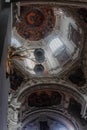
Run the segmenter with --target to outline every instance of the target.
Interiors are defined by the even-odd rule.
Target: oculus
[[[35,48],[34,54],[35,58],[39,63],[43,63],[45,59],[44,52],[45,51],[41,48],[37,48],[36,50]]]
[[[40,64],[36,64],[34,68],[34,70],[37,76],[42,76],[44,71],[44,66]]]

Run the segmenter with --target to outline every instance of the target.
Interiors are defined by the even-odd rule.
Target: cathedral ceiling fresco
[[[55,24],[55,17],[52,9],[50,6],[49,8],[47,7],[44,8],[44,6],[35,7],[35,9],[33,6],[25,7],[27,6],[23,7],[22,6],[20,17],[20,24],[19,21],[16,25],[17,32],[18,32],[23,38],[28,39],[31,41],[36,41],[44,38],[44,37],[49,35],[52,31]]]
[[[73,120],[70,115],[71,114],[77,112],[80,118],[80,122],[82,122],[84,117],[85,122],[87,119],[87,103],[86,96],[87,92],[86,79],[86,73],[85,69],[87,70],[84,66],[86,64],[84,61],[85,55],[83,50],[87,49],[86,48],[85,44],[86,40],[85,37],[87,24],[86,13],[87,10],[82,8],[75,8],[73,7],[69,8],[61,6],[45,4],[35,4],[37,5],[32,4],[28,5],[23,3],[14,3],[12,6],[12,31],[11,29],[12,36],[11,41],[11,45],[8,50],[8,55],[6,67],[7,69],[7,78],[9,77],[11,85],[9,92],[9,104],[11,105],[10,109],[15,113],[14,109],[19,113],[15,114],[18,116],[17,121],[15,118],[14,125],[18,121],[21,122],[26,120],[29,115],[34,110],[39,112],[39,109],[43,109],[48,108],[56,111],[60,110],[60,113],[65,115],[69,114],[71,122]],[[71,110],[77,106],[77,111],[73,111]],[[86,124],[82,123],[83,127],[86,128]],[[14,120],[12,116],[11,121]],[[80,130],[78,127],[76,130]],[[29,125],[29,129],[31,128]],[[22,129],[25,130],[26,128]],[[84,25],[85,22],[85,27]],[[10,116],[9,119],[10,120]]]

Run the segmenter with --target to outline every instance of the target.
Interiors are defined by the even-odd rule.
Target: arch
[[[35,119],[40,120],[44,117],[46,118],[44,119],[49,118],[55,121],[59,121],[67,127],[65,128],[68,128],[70,130],[74,129],[72,130],[78,130],[78,124],[79,123],[75,122],[75,119],[71,117],[69,116],[71,115],[65,114],[64,113],[57,110],[49,109],[45,109],[39,110],[41,109],[37,110],[27,114],[27,115],[23,121],[22,124],[22,130],[23,130],[23,129],[27,124]]]
[[[41,84],[37,84],[32,86],[25,86],[27,87],[23,86],[25,87],[18,93],[17,101],[23,100],[22,99],[26,94],[26,96],[29,95],[29,94],[34,92],[38,90],[43,90],[41,89],[45,90],[43,89],[48,89],[52,90],[57,91],[60,93],[64,93],[65,94],[66,93],[72,97],[76,100],[78,101],[79,98],[79,103],[83,104],[87,103],[86,102],[84,98],[82,94],[81,96],[81,93],[80,93],[76,90],[75,89],[68,86],[55,83],[50,83],[52,84],[48,83],[39,83]]]

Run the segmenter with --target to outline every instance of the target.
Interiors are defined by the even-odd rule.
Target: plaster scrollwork
[[[9,121],[8,125],[8,129],[11,130],[17,130],[18,125],[17,121],[18,123],[18,111],[13,109],[14,108],[10,107],[8,109],[8,123]]]

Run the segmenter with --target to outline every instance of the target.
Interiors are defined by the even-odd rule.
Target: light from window
[[[22,45],[20,43],[16,38],[12,37],[11,40],[11,45],[16,47],[20,47]]]
[[[54,53],[64,45],[58,37],[57,37],[53,39],[52,40],[49,45],[51,50],[52,50],[53,54]]]

